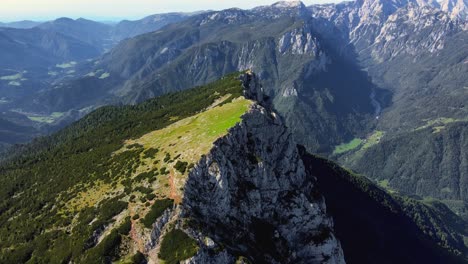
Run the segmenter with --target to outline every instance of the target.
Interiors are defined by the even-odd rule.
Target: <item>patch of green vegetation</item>
[[[166,167],[162,167],[160,170],[160,174],[162,175],[166,175],[170,173],[167,169]]]
[[[134,190],[139,192],[143,194],[149,194],[153,192],[154,191],[150,188],[148,188],[143,186],[139,186],[134,189]]]
[[[170,154],[168,153],[167,152],[163,160],[163,161],[167,163],[171,158]]]
[[[45,123],[53,123],[55,119],[47,116],[26,116],[31,120],[36,122]]]
[[[144,151],[144,158],[151,158],[155,156],[159,151],[159,149],[155,148],[150,148]]]
[[[453,191],[452,189],[448,187],[445,187],[441,189],[441,192],[450,193],[454,192]]]
[[[341,144],[335,147],[333,154],[341,154],[352,150],[357,148],[361,145],[362,141],[361,139],[357,138],[354,139],[350,141],[351,142]]]
[[[107,263],[109,259],[114,261],[118,260],[119,256],[119,247],[122,241],[122,236],[128,235],[130,230],[131,226],[130,218],[128,217],[121,226],[111,231],[111,233],[104,238],[97,246],[87,251],[83,258],[82,263]]]
[[[56,67],[58,68],[65,69],[75,67],[77,63],[74,61],[70,61],[72,62],[68,62],[61,64],[57,64]]]
[[[49,116],[53,118],[58,118],[62,117],[65,113],[61,112],[54,112]]]
[[[464,121],[468,121],[468,118],[461,119],[449,118],[444,117],[440,117],[432,120],[425,120],[426,122],[427,123],[423,126],[416,128],[415,131],[421,130],[429,127],[433,127],[434,125],[434,129],[433,133],[439,133],[444,127],[445,129],[445,125],[456,122]]]
[[[158,256],[161,259],[167,264],[176,264],[184,260],[194,256],[198,251],[198,246],[195,240],[187,235],[186,233],[181,230],[177,229],[173,229],[166,234],[163,238]]]
[[[387,179],[383,179],[385,180],[381,180],[377,182],[378,186],[379,186],[384,189],[388,192],[392,194],[394,194],[398,193],[389,186],[389,180]]]
[[[378,185],[386,189],[387,187],[388,189],[389,184],[389,180],[387,179],[385,179],[380,181],[379,180]]]
[[[154,193],[150,193],[146,195],[145,198],[150,201],[154,200],[156,197],[156,195]]]
[[[0,80],[11,81],[20,80],[22,77],[22,73],[17,73],[17,74],[5,76],[0,77]]]
[[[127,257],[117,262],[117,264],[142,264],[147,263],[146,256],[139,251],[137,253],[131,256],[127,256]]]
[[[235,264],[251,264],[251,263],[247,258],[243,256],[239,256],[236,261]]]
[[[102,74],[101,75],[99,78],[100,79],[105,79],[109,77],[110,75],[110,73],[106,72]]]
[[[53,112],[52,114],[48,115],[32,115],[26,116],[31,120],[36,122],[45,123],[52,123],[65,114],[61,112]]]
[[[439,133],[446,127],[444,126],[437,126],[433,127],[433,133]]]
[[[364,140],[364,144],[361,148],[360,150],[363,150],[371,147],[379,143],[380,143],[380,141],[384,135],[385,133],[382,131],[377,131],[379,130],[375,131],[369,136]]]
[[[21,86],[21,82],[17,81],[10,81],[8,84],[8,85],[13,86]]]
[[[352,164],[357,161],[361,159],[362,157],[366,152],[366,150],[380,143],[386,132],[377,130],[371,134],[366,137],[366,139],[362,140],[361,144],[358,145],[352,152],[334,153],[335,154],[340,154],[347,153],[342,158],[345,162],[347,164]]]
[[[103,219],[110,219],[121,212],[125,209],[127,208],[127,203],[119,200],[119,197],[114,197],[103,202],[101,206],[100,207],[100,218]]]
[[[158,174],[160,173],[155,170],[150,170],[152,171],[143,172],[137,175],[133,180],[135,182],[140,182],[146,179],[149,182],[153,182]]]
[[[151,228],[151,227],[158,217],[162,216],[162,215],[165,210],[173,206],[174,205],[174,201],[170,199],[163,199],[161,200],[156,200],[152,206],[151,206],[150,210],[147,214],[141,221],[144,225],[147,228]]]
[[[144,255],[140,252],[139,251],[134,255],[132,256],[131,260],[133,264],[137,264],[146,263],[146,259]]]
[[[184,174],[187,168],[188,164],[188,162],[185,162],[177,161],[174,167],[177,170],[183,174]]]

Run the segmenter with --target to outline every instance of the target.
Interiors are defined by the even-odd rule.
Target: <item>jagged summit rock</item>
[[[438,8],[440,8],[440,3],[435,0],[415,0],[415,1],[417,5],[422,7],[424,6],[428,6]]]
[[[375,40],[375,44],[372,46],[374,58],[379,61],[390,59],[402,54],[408,54],[416,56],[424,52],[436,53],[444,48],[447,37],[455,34],[460,30],[457,21],[452,20],[448,14],[440,10],[427,6],[423,7],[419,7],[415,4],[409,4],[396,12],[390,16],[383,26]],[[429,33],[431,37],[426,37]]]
[[[301,8],[305,6],[302,1],[291,0],[289,1],[280,1],[273,4],[272,7],[281,8],[294,8],[301,7]]]
[[[468,1],[466,0],[442,0],[440,4],[442,10],[450,14],[451,18],[453,19],[455,18],[459,18],[465,20],[468,18]]]
[[[326,213],[325,202],[321,196],[314,195],[314,178],[306,173],[295,142],[280,117],[271,110],[256,102],[243,117],[241,123],[232,128],[227,136],[216,141],[210,153],[201,160],[190,174],[186,185],[183,206],[184,214],[198,223],[203,234],[207,235],[217,243],[223,245],[230,251],[246,257],[254,263],[344,263],[344,256],[339,243],[333,234],[333,223]],[[246,95],[265,102],[256,78],[253,74],[242,77],[246,87]],[[194,263],[206,263],[207,259],[198,256],[207,256],[203,249],[194,258]]]
[[[251,9],[255,12],[258,12],[259,15],[271,17],[275,18],[284,15],[304,17],[310,17],[310,12],[307,8],[302,1],[280,1],[268,6],[262,6]]]

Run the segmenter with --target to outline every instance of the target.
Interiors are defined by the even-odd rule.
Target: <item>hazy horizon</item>
[[[89,0],[44,0],[40,1],[34,0],[2,0],[0,4],[0,22],[10,22],[26,20],[41,21],[51,20],[62,17],[69,17],[75,19],[80,17],[90,19],[102,21],[116,21],[126,19],[139,19],[152,14],[172,12],[190,12],[204,10],[220,10],[234,7],[246,9],[262,5],[268,5],[277,2],[277,0],[260,0],[256,1],[238,0],[230,1],[208,0],[191,1],[187,0],[173,0],[169,1],[153,0],[103,0],[99,1]],[[315,4],[332,3],[342,2],[344,0],[304,0],[303,3],[307,5]]]

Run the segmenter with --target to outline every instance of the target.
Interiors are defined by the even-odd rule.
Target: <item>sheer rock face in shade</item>
[[[231,129],[229,134],[215,142],[215,146],[208,155],[203,158],[190,174],[185,189],[185,196],[183,204],[183,214],[192,218],[200,225],[202,231],[216,242],[225,246],[229,251],[248,258],[256,263],[345,263],[340,244],[333,234],[333,224],[331,218],[327,216],[323,197],[314,191],[314,178],[306,173],[296,145],[281,118],[269,109],[268,102],[261,94],[259,85],[253,80],[245,95],[264,104],[255,103],[243,117],[242,122]]]

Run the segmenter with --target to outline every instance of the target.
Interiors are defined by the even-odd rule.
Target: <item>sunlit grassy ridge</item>
[[[214,107],[193,116],[180,120],[171,125],[163,129],[154,131],[147,134],[138,139],[126,141],[124,149],[126,149],[134,144],[139,144],[143,146],[145,150],[152,149],[157,149],[158,151],[155,155],[145,159],[145,164],[137,169],[137,172],[141,172],[165,168],[169,173],[169,177],[159,177],[158,180],[161,186],[157,190],[158,193],[176,200],[179,200],[182,195],[181,187],[184,181],[184,177],[188,172],[182,173],[174,168],[178,161],[190,164],[196,163],[203,154],[207,154],[212,147],[215,140],[227,134],[228,130],[241,120],[241,116],[246,113],[252,101],[240,97],[235,99],[231,102]],[[166,184],[169,184],[168,188],[164,188]],[[223,103],[218,100],[217,103]],[[166,157],[170,158],[165,161]],[[158,160],[157,164],[153,163]]]
[[[183,186],[190,168],[198,161],[203,154],[207,154],[212,147],[215,140],[227,134],[228,130],[241,120],[242,116],[253,102],[242,97],[238,97],[231,102],[222,104],[222,99],[214,102],[215,107],[210,107],[204,111],[195,115],[178,121],[162,129],[151,132],[137,139],[125,141],[125,146],[114,154],[120,155],[128,151],[134,151],[135,145],[143,146],[137,155],[136,166],[129,176],[134,181],[144,185],[143,181],[138,178],[146,172],[147,177],[150,182],[150,190],[160,198],[171,198],[177,202],[181,201]],[[112,186],[98,182],[91,187],[88,187],[74,195],[73,199],[66,203],[66,208],[73,211],[80,210],[87,206],[94,206],[108,194],[122,188],[122,184]],[[186,168],[183,173],[175,166],[179,163],[185,163]],[[227,100],[231,95],[220,98]],[[165,170],[167,173],[160,172]]]
[[[151,230],[141,222],[148,214],[157,216],[153,209],[168,199],[180,201],[184,179],[202,154],[206,154],[216,139],[226,134],[229,128],[236,124],[252,103],[244,98],[238,72],[207,85],[166,95],[133,106],[109,106],[98,109],[54,135],[40,139],[23,148],[12,159],[1,166],[0,189],[0,263],[60,263],[64,262],[85,263],[92,258],[96,262],[126,260],[143,248],[143,242],[138,240],[141,234]],[[96,231],[104,229],[97,245],[90,243],[90,239]],[[125,248],[121,253],[115,254],[121,246]],[[115,230],[122,227],[122,231]]]

